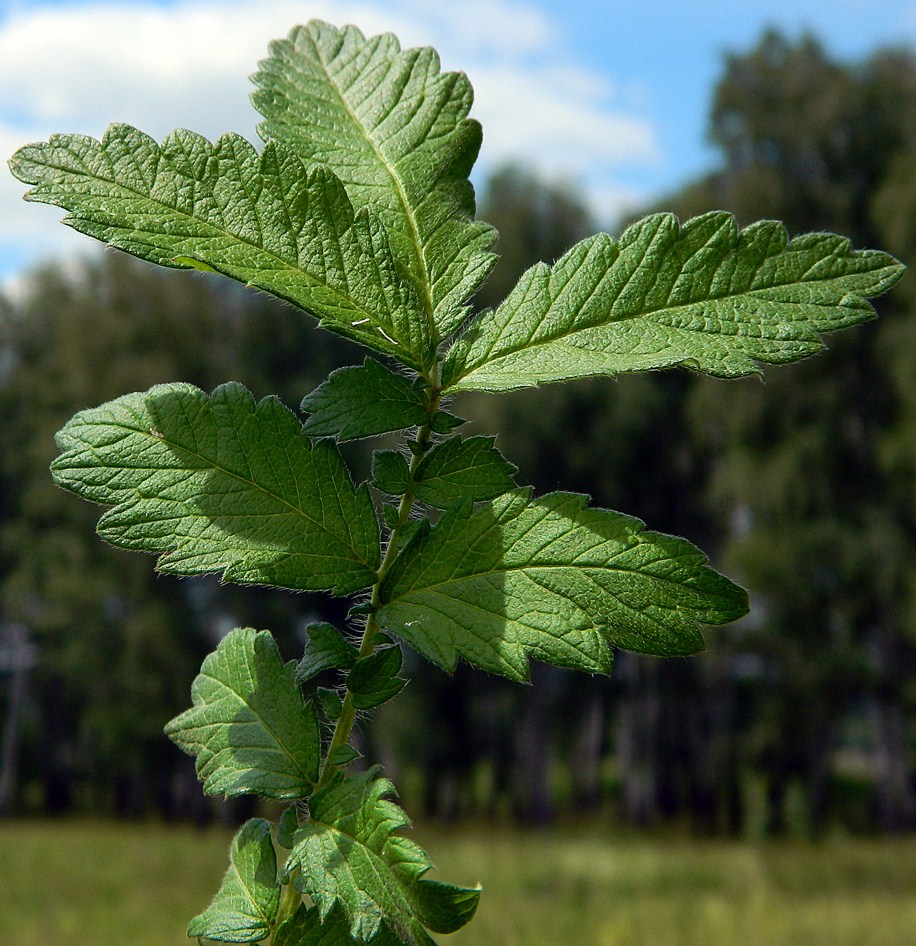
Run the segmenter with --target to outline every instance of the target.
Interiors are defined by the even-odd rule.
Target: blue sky
[[[159,137],[180,125],[213,137],[229,129],[255,140],[256,114],[247,102],[247,78],[272,37],[285,34],[292,24],[317,16],[337,23],[354,22],[370,33],[392,29],[406,45],[435,44],[446,67],[467,71],[477,92],[474,114],[483,122],[485,138],[477,177],[506,160],[524,161],[549,177],[569,179],[584,189],[599,221],[611,227],[617,214],[671,190],[714,164],[716,154],[704,143],[709,96],[726,52],[746,50],[770,24],[795,37],[805,30],[815,33],[835,56],[859,59],[879,45],[916,45],[916,0],[721,0],[612,2],[541,0],[211,0],[16,0],[0,3],[0,149],[6,157],[22,144],[61,130],[99,135],[109,121],[128,121]],[[59,225],[60,211],[20,201],[24,187],[0,170],[0,282],[9,287],[38,259],[88,250],[88,241]]]

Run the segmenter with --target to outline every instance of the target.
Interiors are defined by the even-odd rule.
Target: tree
[[[85,809],[129,814],[158,809],[166,814],[194,807],[204,817],[196,787],[162,739],[161,727],[185,702],[189,683],[224,621],[272,623],[290,646],[309,614],[333,614],[319,595],[291,601],[268,590],[246,596],[209,580],[158,581],[143,561],[100,544],[92,535],[93,513],[52,485],[45,471],[55,454],[52,434],[81,405],[176,377],[210,387],[229,374],[243,375],[254,391],[282,390],[292,399],[316,383],[317,375],[353,358],[345,341],[308,328],[270,300],[225,287],[202,275],[171,277],[120,254],[108,254],[67,267],[50,265],[30,276],[21,300],[0,312],[0,422],[7,442],[17,446],[0,454],[0,615],[32,629],[40,659],[31,678],[27,738],[23,744],[23,781],[40,785],[46,810]]]
[[[731,392],[724,412],[718,383],[698,380],[691,409],[693,431],[717,456],[709,486],[710,507],[733,524],[722,553],[761,597],[763,617],[730,645],[736,656],[759,655],[755,685],[742,684],[751,719],[746,762],[766,773],[772,826],[784,827],[786,793],[793,783],[804,787],[810,824],[819,824],[830,804],[831,764],[845,725],[866,707],[873,716],[877,815],[887,828],[916,824],[916,802],[906,747],[907,685],[913,662],[911,617],[898,603],[910,597],[916,540],[911,491],[904,491],[889,456],[904,464],[914,392],[906,376],[913,322],[912,299],[902,294],[882,305],[879,330],[851,345],[837,337],[826,356],[809,361],[794,373],[767,373],[767,387],[744,382]],[[908,260],[916,248],[905,217],[914,189],[916,58],[904,51],[881,51],[859,66],[837,63],[810,36],[793,43],[770,31],[750,53],[730,56],[714,97],[710,137],[722,149],[724,168],[683,193],[682,213],[717,204],[747,220],[761,215],[784,217],[795,232],[840,228],[858,242],[880,240]]]

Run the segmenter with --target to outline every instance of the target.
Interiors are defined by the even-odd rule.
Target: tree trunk
[[[617,752],[621,783],[621,814],[626,821],[637,826],[645,826],[657,817],[657,736],[660,713],[660,702],[657,687],[657,668],[647,660],[631,653],[621,651],[616,660],[616,674],[622,686],[617,733]]]
[[[916,823],[916,796],[906,756],[904,715],[898,703],[882,701],[875,703],[874,712],[878,738],[875,763],[875,784],[878,821],[886,831],[897,833],[913,828]]]
[[[19,624],[8,624],[3,629],[3,635],[0,641],[0,670],[6,670],[12,673],[7,703],[7,711],[0,748],[0,815],[12,809],[15,798],[18,767],[18,751],[20,727],[27,699],[28,673],[37,660],[36,650],[27,628]]]
[[[607,711],[605,697],[608,681],[599,677],[589,680],[582,688],[586,694],[578,729],[568,762],[570,767],[574,807],[580,810],[591,810],[598,806],[600,799],[600,766],[604,747]]]
[[[15,799],[18,765],[18,747],[20,723],[26,700],[28,669],[24,666],[18,666],[12,671],[7,706],[7,716],[3,730],[2,749],[0,749],[0,815],[8,812],[12,807]]]
[[[555,817],[555,804],[550,783],[551,751],[550,723],[552,716],[554,681],[558,672],[555,668],[533,663],[531,670],[532,686],[524,696],[522,713],[515,729],[514,803],[518,817],[527,823],[542,824],[550,822]]]

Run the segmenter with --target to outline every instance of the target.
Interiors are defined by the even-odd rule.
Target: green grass
[[[417,834],[442,868],[441,879],[485,885],[480,911],[469,928],[441,941],[454,946],[899,946],[916,943],[916,841],[834,841],[824,844],[709,842],[623,837],[604,827],[558,832],[510,831],[477,826],[450,830],[426,828]],[[5,943],[27,946],[168,946],[190,942],[184,937],[185,922],[208,902],[225,868],[229,832],[128,824],[41,822],[0,822],[0,929]]]

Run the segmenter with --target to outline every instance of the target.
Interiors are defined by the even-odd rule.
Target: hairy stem
[[[438,382],[439,368],[438,363],[430,379],[428,416],[430,420],[418,429],[415,443],[416,447],[412,454],[409,466],[407,486],[399,501],[397,518],[389,536],[387,545],[372,588],[370,602],[372,610],[367,618],[359,648],[359,659],[371,655],[375,649],[375,639],[381,630],[375,617],[375,611],[380,604],[381,586],[398,553],[398,543],[401,530],[409,520],[415,497],[415,479],[416,471],[432,440],[432,420],[439,409],[442,395]],[[335,749],[348,743],[357,714],[351,693],[347,691],[327,752],[321,776],[315,788],[320,788],[326,784],[338,767],[328,762],[328,758]]]

